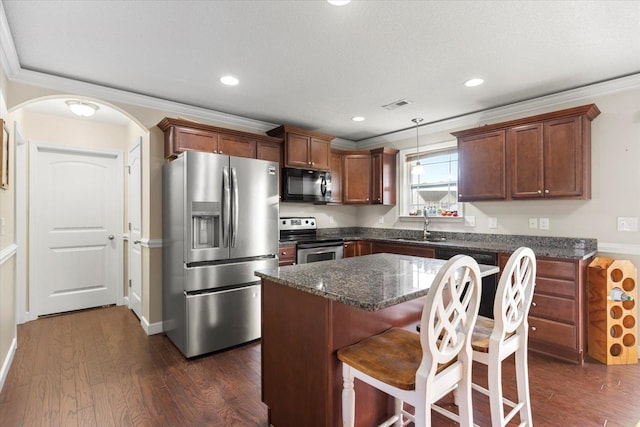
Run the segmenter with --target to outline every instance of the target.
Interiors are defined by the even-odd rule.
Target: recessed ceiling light
[[[327,0],[328,3],[335,6],[343,6],[349,3],[350,3],[351,0]]]
[[[360,122],[365,120],[365,117],[359,116],[353,116],[351,120],[355,122]]]
[[[226,85],[233,86],[237,85],[239,82],[240,81],[236,78],[230,75],[228,75],[220,78],[220,82],[221,82]]]
[[[95,112],[100,108],[95,104],[91,103],[77,100],[67,100],[66,103],[71,111],[75,114],[79,116],[85,117],[89,117],[95,114]]]
[[[484,80],[480,78],[473,78],[468,80],[463,84],[468,87],[474,87],[483,84]]]

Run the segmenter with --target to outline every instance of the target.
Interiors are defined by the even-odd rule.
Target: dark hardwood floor
[[[267,411],[260,398],[260,346],[258,342],[187,361],[164,335],[146,336],[132,312],[124,307],[109,307],[40,319],[18,326],[18,349],[0,397],[0,426],[129,426],[267,426]],[[530,382],[534,426],[637,426],[640,419],[640,367],[636,365],[606,366],[593,361],[577,366],[530,354]],[[488,399],[474,392],[474,421],[481,426],[489,425]],[[487,370],[481,365],[474,365],[474,376],[480,384]],[[434,417],[434,426],[456,425],[448,420]],[[506,362],[503,377],[513,377],[512,363]],[[512,396],[515,387],[505,382],[505,395]]]

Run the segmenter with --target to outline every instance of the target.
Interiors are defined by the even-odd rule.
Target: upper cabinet
[[[484,200],[502,200],[506,198],[506,151],[505,130],[499,130],[475,135],[462,136],[458,138],[458,160],[459,164],[458,191],[458,201]]]
[[[370,204],[371,200],[371,156],[369,152],[350,152],[343,155],[343,203],[348,204]]]
[[[396,201],[396,159],[398,150],[387,148],[381,148],[368,151],[351,151],[342,153],[342,200],[344,204],[372,204],[395,205]]]
[[[591,121],[601,113],[595,104],[588,105],[453,133],[458,139],[459,167],[459,201],[468,201],[543,198],[574,199],[589,199],[591,195]]]
[[[342,155],[338,152],[332,151],[330,155],[330,162],[331,184],[332,185],[331,192],[331,203],[342,203],[342,184],[343,180],[342,163]]]
[[[282,140],[278,138],[260,135],[212,126],[179,119],[165,118],[157,126],[164,131],[165,158],[170,159],[177,157],[180,153],[190,150],[208,152],[235,156],[261,159],[281,162],[281,146]]]
[[[284,167],[320,170],[330,170],[330,144],[334,137],[329,135],[319,133],[284,125],[282,125],[267,132],[268,135],[284,139],[285,144],[284,155]]]
[[[396,159],[398,150],[387,148],[371,149],[371,200],[372,204],[392,205],[396,205]]]

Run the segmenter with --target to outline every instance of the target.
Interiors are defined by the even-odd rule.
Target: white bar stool
[[[521,247],[511,255],[501,276],[494,301],[494,320],[479,315],[473,333],[472,344],[474,361],[487,365],[488,373],[488,389],[473,383],[473,389],[489,396],[492,426],[506,426],[515,415],[519,413],[520,426],[532,426],[532,419],[529,388],[527,355],[528,343],[528,323],[527,319],[533,296],[536,273],[536,262],[534,252],[529,248]],[[515,353],[516,376],[518,403],[504,398],[502,388],[502,361]],[[512,408],[508,415],[504,414],[504,404]]]
[[[355,400],[354,377],[365,382],[395,398],[395,414],[381,425],[386,426],[394,425],[401,426],[413,420],[415,427],[431,426],[431,408],[465,426],[473,426],[473,415],[471,395],[471,367],[472,363],[471,334],[478,314],[481,286],[480,272],[477,262],[468,256],[458,255],[446,262],[437,274],[426,297],[422,314],[420,334],[398,328],[393,328],[338,351],[338,357],[343,363],[343,385],[342,400],[343,426],[353,427],[355,419]],[[435,405],[442,397],[457,388],[460,400],[459,415]],[[402,408],[405,401],[416,409],[414,416]]]

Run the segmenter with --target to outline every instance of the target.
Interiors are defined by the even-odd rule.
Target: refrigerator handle
[[[235,248],[237,238],[238,228],[238,218],[239,214],[238,203],[238,188],[236,168],[231,167],[232,189],[232,203],[231,212],[232,216],[231,220],[232,224],[231,233],[231,241],[230,246]]]
[[[227,167],[225,166],[222,171],[223,175],[222,202],[222,227],[223,247],[228,247],[229,241],[229,235],[231,214],[230,193],[230,189],[229,172]]]

